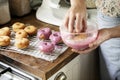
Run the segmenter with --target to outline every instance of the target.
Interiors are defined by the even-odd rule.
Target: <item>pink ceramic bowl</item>
[[[87,48],[88,48],[90,43],[96,40],[98,32],[98,28],[96,24],[94,24],[94,25],[89,23],[87,27],[87,30],[85,32],[81,33],[73,33],[67,32],[69,31],[65,28],[67,27],[61,26],[60,25],[60,30],[62,39],[65,44],[70,47],[77,50],[83,50]]]

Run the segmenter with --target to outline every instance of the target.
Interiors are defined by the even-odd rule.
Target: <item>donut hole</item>
[[[20,34],[22,34],[22,32],[17,33]]]
[[[46,45],[47,45],[47,43],[43,43]]]
[[[57,37],[59,35],[57,34],[53,34],[53,36]]]
[[[30,29],[30,27],[27,27],[27,29]]]
[[[41,30],[41,32],[45,32],[45,30]]]
[[[19,23],[15,24],[19,26],[20,24]]]

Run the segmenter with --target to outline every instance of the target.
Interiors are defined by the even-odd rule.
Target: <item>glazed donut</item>
[[[54,44],[50,43],[52,42],[41,41],[39,44],[39,47],[40,51],[44,52],[46,54],[51,54],[55,48]]]
[[[12,27],[14,32],[16,32],[20,30],[25,28],[26,27],[24,23],[17,22],[13,24]]]
[[[4,27],[0,29],[0,36],[10,36],[10,32],[11,33],[9,28],[8,27]]]
[[[8,46],[10,43],[10,37],[8,36],[0,36],[0,46]]]
[[[24,29],[29,35],[33,35],[37,32],[37,28],[35,26],[31,25],[24,28],[26,29]]]
[[[49,38],[53,44],[57,44],[62,43],[62,39],[60,33],[61,32],[56,32],[58,31],[54,32],[50,35],[50,37]]]
[[[16,41],[15,42],[14,46],[20,49],[24,49],[28,47],[29,45],[29,40],[26,38],[18,38],[14,40]]]
[[[28,36],[27,32],[23,30],[20,30],[15,33],[15,38],[27,38]]]
[[[43,29],[39,29],[37,32],[37,38],[44,40],[45,40],[49,39],[49,35],[50,36],[52,32],[50,28],[41,28]]]

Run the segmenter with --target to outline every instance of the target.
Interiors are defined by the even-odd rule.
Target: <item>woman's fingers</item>
[[[69,22],[68,27],[69,32],[73,32],[75,19],[76,19],[75,15],[71,14],[69,18]]]
[[[87,24],[86,19],[83,19],[82,24],[83,25],[82,32],[86,31],[87,27]]]
[[[81,33],[82,25],[81,24],[82,20],[79,14],[76,15],[75,27],[75,31],[79,33],[80,31]]]
[[[64,26],[68,28],[69,19],[69,15],[66,15],[64,21],[63,22]]]
[[[81,14],[77,14],[76,16],[75,27],[75,31],[78,32],[84,32],[85,31],[87,27],[86,23],[86,19],[83,19],[85,18],[79,15]]]
[[[84,15],[83,17],[80,13],[73,11],[71,13],[72,7],[67,13],[64,20],[64,26],[67,27],[68,31],[71,32],[75,31],[76,32],[81,32],[86,30],[86,19],[84,19]]]

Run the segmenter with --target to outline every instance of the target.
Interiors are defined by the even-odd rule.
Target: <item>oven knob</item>
[[[67,76],[63,73],[65,72],[59,72],[56,76],[54,80],[67,80]]]

